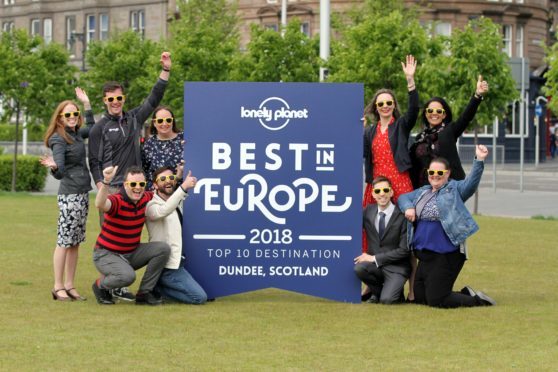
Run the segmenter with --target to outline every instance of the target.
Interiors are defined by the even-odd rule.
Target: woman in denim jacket
[[[469,287],[465,287],[459,292],[452,292],[453,286],[462,268],[466,258],[465,240],[480,229],[465,206],[465,201],[469,199],[477,189],[484,169],[484,160],[488,154],[487,148],[480,144],[476,149],[476,155],[471,172],[463,181],[450,180],[449,162],[443,158],[437,158],[432,160],[427,171],[429,184],[399,198],[399,206],[413,226],[408,229],[408,241],[419,261],[413,282],[415,302],[435,307],[448,308],[494,305],[495,301],[482,292],[476,292]]]

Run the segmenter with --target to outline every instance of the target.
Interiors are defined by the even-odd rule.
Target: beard
[[[163,195],[167,196],[171,196],[173,194],[174,190],[174,185],[170,184],[158,188],[158,192]]]

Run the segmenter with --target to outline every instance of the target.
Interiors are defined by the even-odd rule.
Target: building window
[[[512,26],[510,25],[503,25],[503,46],[502,50],[508,57],[512,57]]]
[[[100,28],[99,31],[99,40],[107,40],[109,36],[109,18],[108,14],[100,14],[99,17]]]
[[[15,0],[4,0],[3,3],[5,5],[11,5],[15,4]]]
[[[302,33],[309,37],[311,36],[310,33],[310,27],[309,22],[303,22],[300,27]]]
[[[13,31],[14,27],[14,22],[10,21],[3,23],[2,30],[5,32],[9,32]]]
[[[436,35],[450,37],[452,31],[452,27],[451,23],[445,22],[440,22],[435,24],[435,33]]]
[[[45,18],[43,22],[43,37],[45,44],[49,44],[52,40],[52,19],[49,18]]]
[[[267,29],[269,29],[277,32],[279,29],[278,24],[264,24],[264,28]]]
[[[277,2],[277,0],[267,0],[267,3],[270,4],[276,4]]]
[[[30,32],[32,36],[40,35],[40,20],[38,19],[32,19],[31,22]]]
[[[75,16],[68,16],[67,15],[65,24],[66,26],[66,47],[71,56],[75,56],[76,49],[73,34],[75,32],[76,22]]]
[[[145,31],[145,15],[144,10],[138,10],[136,11],[132,11],[130,14],[130,26],[133,31],[141,34],[143,38]]]
[[[95,40],[96,20],[96,19],[95,15],[87,15],[86,18],[86,44],[88,45],[91,41]]]
[[[517,25],[516,28],[516,37],[515,41],[516,45],[516,56],[521,58],[524,57],[524,26],[522,25]]]

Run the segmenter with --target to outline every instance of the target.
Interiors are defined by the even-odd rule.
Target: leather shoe
[[[71,301],[72,299],[72,297],[71,299],[68,293],[67,294],[68,296],[63,297],[58,295],[58,292],[65,291],[64,287],[60,289],[53,289],[51,292],[53,299],[53,300],[60,301]]]
[[[461,289],[460,293],[473,297],[474,297],[478,294],[471,288],[472,287],[466,286]]]
[[[136,305],[145,305],[145,304],[154,306],[157,305],[161,305],[163,302],[161,297],[158,297],[153,294],[153,292],[138,292],[136,295]]]
[[[65,289],[69,297],[73,300],[82,301],[86,301],[86,298],[78,294],[78,293],[75,288],[71,287],[73,288],[67,289]],[[72,292],[73,291],[77,294],[72,294]]]
[[[376,295],[372,294],[371,295],[367,301],[365,302],[368,303],[373,304],[377,304],[379,303],[379,299]]]
[[[492,306],[496,305],[496,301],[484,293],[480,291],[478,292],[476,292],[476,298],[480,303],[481,305],[486,306]]]
[[[370,299],[371,296],[373,295],[371,291],[367,293],[361,295],[361,302],[365,302]]]
[[[115,303],[109,290],[106,290],[101,288],[97,285],[97,281],[95,281],[92,286],[92,289],[98,303],[104,305],[112,305]]]

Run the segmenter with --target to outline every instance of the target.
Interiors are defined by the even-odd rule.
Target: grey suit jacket
[[[392,215],[384,231],[384,236],[380,239],[379,235],[374,223],[378,210],[377,204],[369,204],[363,211],[363,227],[366,233],[367,239],[367,253],[375,256],[376,261],[379,268],[392,272],[399,273],[408,276],[411,270],[410,259],[410,252],[407,242],[407,225],[405,217],[396,205]]]

